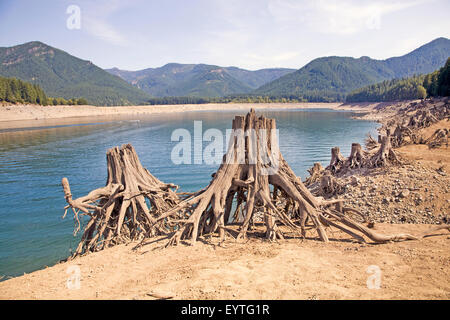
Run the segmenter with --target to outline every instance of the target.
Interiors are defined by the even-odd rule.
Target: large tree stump
[[[386,136],[381,136],[381,144],[378,150],[373,154],[369,160],[369,164],[374,167],[385,166],[390,163],[401,163],[392,147],[390,131],[386,129]]]
[[[152,236],[170,231],[170,221],[166,220],[157,222],[158,217],[180,201],[176,193],[177,186],[161,182],[142,166],[134,149],[131,145],[127,144],[120,148],[116,147],[107,151],[107,165],[108,175],[106,186],[92,191],[87,195],[73,200],[67,177],[62,179],[62,183],[67,203],[66,212],[70,207],[74,213],[74,217],[78,224],[75,230],[75,235],[80,229],[79,215],[88,215],[90,219],[86,225],[80,243],[72,256],[76,256],[87,252],[100,250],[108,246],[146,236]]]
[[[363,166],[363,162],[366,156],[366,155],[364,151],[359,143],[352,143],[351,151],[350,155],[348,159],[348,166],[351,168],[360,168]]]
[[[331,158],[329,166],[326,168],[329,170],[333,173],[337,173],[338,172],[344,167],[345,161],[346,160],[342,154],[341,155],[339,147],[333,147],[331,150]]]

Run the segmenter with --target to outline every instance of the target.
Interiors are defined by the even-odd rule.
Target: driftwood
[[[169,220],[156,222],[161,213],[166,211],[180,200],[176,193],[177,186],[161,182],[142,166],[134,149],[131,145],[127,144],[120,148],[116,147],[107,151],[107,163],[108,177],[105,187],[93,190],[87,195],[73,200],[67,177],[62,179],[63,189],[67,203],[65,216],[69,208],[73,210],[74,215],[77,225],[74,234],[81,230],[79,216],[84,215],[91,217],[86,225],[80,243],[72,256],[76,256],[87,252],[100,250],[111,245],[137,239],[141,237],[147,237],[167,233],[171,228]]]

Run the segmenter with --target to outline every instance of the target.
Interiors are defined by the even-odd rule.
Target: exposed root
[[[108,176],[106,186],[92,191],[87,195],[73,200],[67,177],[62,179],[62,183],[67,204],[66,210],[72,208],[75,220],[79,220],[74,233],[80,231],[79,212],[90,217],[86,225],[80,243],[72,256],[76,256],[87,252],[100,250],[111,245],[140,238],[167,233],[173,226],[168,218],[157,223],[157,219],[161,214],[180,201],[173,189],[177,189],[176,185],[163,183],[152,175],[142,166],[134,149],[131,145],[127,144],[120,148],[116,147],[107,151],[107,159]]]

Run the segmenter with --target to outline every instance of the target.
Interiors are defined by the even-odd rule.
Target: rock
[[[351,185],[356,186],[358,185],[359,181],[359,179],[357,177],[353,176],[351,178]]]
[[[404,198],[408,197],[410,193],[411,192],[407,189],[406,189],[402,191],[401,191],[399,195],[399,197]]]

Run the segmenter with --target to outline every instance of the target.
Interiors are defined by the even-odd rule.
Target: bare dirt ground
[[[305,240],[293,239],[272,243],[253,237],[245,244],[230,240],[225,247],[214,246],[215,239],[193,246],[182,246],[160,249],[166,240],[146,245],[136,251],[132,250],[134,244],[117,246],[39,271],[0,283],[0,299],[155,299],[159,298],[188,299],[450,299],[450,252],[448,248],[450,234],[445,230],[420,241],[411,241],[378,245],[352,243],[347,236],[335,231],[330,243],[323,243],[311,238]],[[428,229],[429,225],[401,225],[377,224],[377,230],[388,232],[400,231],[418,233]],[[381,289],[368,289],[367,281],[371,274],[367,273],[367,267],[375,265],[381,269]],[[79,266],[81,273],[80,289],[67,289],[68,271],[70,266]]]

